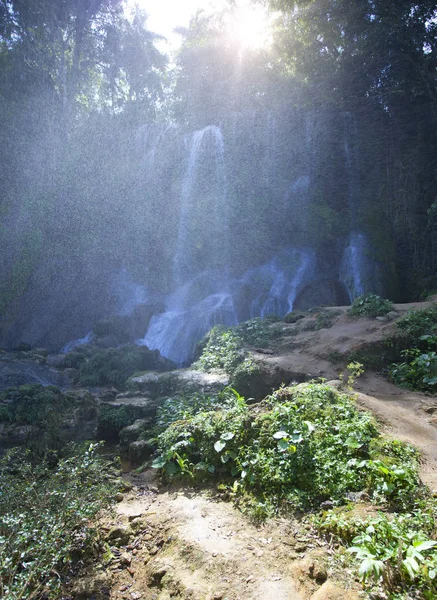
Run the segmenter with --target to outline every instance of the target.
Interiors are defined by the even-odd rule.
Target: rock
[[[328,575],[326,567],[317,561],[313,561],[310,565],[308,570],[310,578],[314,579],[318,584],[324,583],[327,579]]]
[[[168,566],[158,564],[150,574],[150,584],[155,586],[159,586],[163,577],[167,574],[168,570]]]
[[[110,402],[114,401],[118,393],[117,389],[113,387],[109,387],[111,388],[105,388],[101,390],[100,389],[99,398],[102,402]]]
[[[130,523],[132,530],[136,533],[139,531],[143,530],[147,525],[147,519],[145,518],[139,517],[135,517]]]
[[[328,279],[319,279],[315,282],[309,284],[300,291],[293,304],[293,308],[297,310],[304,311],[318,305],[344,306],[349,304],[349,297],[345,285],[341,282],[335,279]]]
[[[387,322],[391,320],[388,316],[389,315],[386,315],[382,316],[376,316],[375,319],[381,322]]]
[[[117,546],[122,546],[128,544],[130,538],[133,533],[131,526],[115,526],[109,531],[106,537],[108,542],[113,544]]]
[[[125,427],[120,430],[119,436],[120,440],[120,444],[125,447],[129,446],[129,444],[138,440],[141,435],[150,425],[150,420],[142,419],[137,419],[133,424]]]
[[[229,378],[227,374],[220,372],[212,372],[208,373],[187,369],[182,369],[175,371],[169,371],[165,373],[161,373],[153,371],[138,376],[130,377],[129,382],[139,390],[149,393],[153,397],[169,395],[176,391],[181,392],[197,392],[210,393],[220,391],[229,384]]]
[[[139,465],[149,458],[153,453],[155,449],[152,441],[148,440],[137,440],[139,441],[132,442],[129,446],[128,457],[129,455],[129,461],[134,465]]]
[[[293,311],[287,314],[286,314],[283,320],[287,323],[291,324],[295,323],[299,320],[300,320],[306,317],[305,313],[298,311]]]
[[[77,581],[74,586],[72,592],[72,596],[77,600],[83,600],[91,598],[98,600],[109,597],[111,585],[111,574],[106,571],[99,571],[91,576],[90,576]]]
[[[148,396],[143,395],[137,392],[136,395],[132,395],[118,394],[115,399],[104,403],[108,406],[115,408],[120,408],[125,407],[129,412],[129,414],[135,415],[137,420],[140,419],[149,419],[148,427],[152,424],[156,414],[157,408],[161,405],[161,400],[156,399],[152,399]]]
[[[386,316],[387,316],[389,320],[397,319],[396,318],[400,315],[395,311],[391,311],[389,312],[388,312]]]
[[[0,392],[11,387],[17,387],[28,384],[57,385],[61,385],[62,381],[62,375],[54,369],[44,365],[38,364],[36,362],[27,360],[16,360],[12,359],[2,359],[0,362]]]
[[[358,597],[353,592],[349,592],[343,588],[336,585],[328,580],[312,595],[310,600],[352,600]]]
[[[132,559],[132,555],[127,552],[123,552],[120,557],[120,564],[129,566],[131,563]]]

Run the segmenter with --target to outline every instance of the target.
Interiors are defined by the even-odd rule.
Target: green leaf
[[[283,431],[278,431],[273,434],[273,438],[277,439],[281,439],[288,438],[289,434],[287,432]]]
[[[226,442],[222,440],[217,440],[214,445],[214,449],[219,453],[225,448],[226,444]]]
[[[282,451],[287,451],[290,445],[289,442],[285,439],[280,439],[278,442],[278,448]]]
[[[431,548],[437,545],[437,541],[428,540],[422,542],[418,541],[412,543],[414,547],[417,552],[422,552]]]
[[[357,449],[361,447],[363,443],[359,443],[354,437],[351,436],[346,439],[345,444],[346,445],[350,448],[353,449]]]
[[[418,563],[414,558],[410,556],[403,560],[402,563],[406,569],[411,579],[415,579],[420,570],[420,567]]]
[[[166,460],[163,456],[159,456],[152,462],[151,467],[155,469],[159,469],[164,467],[167,461]]]

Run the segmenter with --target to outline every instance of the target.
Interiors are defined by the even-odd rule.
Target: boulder
[[[130,377],[129,382],[137,389],[149,393],[151,397],[170,395],[177,391],[178,393],[191,392],[210,393],[219,392],[229,384],[229,378],[227,374],[217,371],[208,373],[187,369],[180,369],[163,373],[154,371],[148,372],[141,375]]]
[[[129,460],[134,466],[142,464],[146,460],[153,454],[155,448],[150,440],[139,440],[132,442],[129,446],[128,454]]]
[[[127,447],[133,442],[137,441],[143,432],[149,427],[151,423],[150,419],[137,419],[133,424],[122,428],[119,434],[120,442],[121,445]]]

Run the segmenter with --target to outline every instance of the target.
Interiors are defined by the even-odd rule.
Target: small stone
[[[156,545],[154,546],[149,550],[149,554],[153,556],[157,554],[159,551],[159,549]]]
[[[115,495],[115,501],[118,502],[122,502],[124,500],[124,496],[123,493],[119,492],[118,491]]]
[[[306,548],[307,550],[307,545],[303,543],[298,543],[300,542],[296,543],[296,544],[294,548],[296,552],[301,552],[299,553],[305,552]]]
[[[223,593],[221,592],[215,592],[213,595],[212,600],[222,600],[223,598]]]
[[[125,552],[121,554],[120,560],[120,564],[125,565],[130,565],[132,560],[132,558],[131,554]]]
[[[143,513],[139,512],[138,513],[132,514],[128,516],[129,523],[141,517]]]

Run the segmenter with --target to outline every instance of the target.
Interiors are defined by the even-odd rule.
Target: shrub
[[[281,332],[281,327],[280,320],[278,317],[271,316],[264,318],[257,317],[241,323],[234,328],[235,333],[246,343],[253,346],[263,348],[267,347],[271,341],[280,336]]]
[[[82,362],[79,367],[79,382],[85,386],[112,385],[121,385],[132,375],[138,371],[160,368],[159,355],[144,346],[140,347],[136,346],[127,346],[123,348],[112,348],[101,350],[92,355],[86,362]]]
[[[38,427],[40,432],[37,439],[30,444],[33,451],[44,453],[49,448],[57,448],[61,447],[60,429],[71,409],[70,403],[64,394],[55,386],[43,386],[39,384],[21,386],[17,388],[10,388],[0,394],[0,402],[8,402],[7,406],[1,406],[3,418],[16,425],[25,425]]]
[[[396,326],[399,332],[409,339],[412,343],[416,343],[422,336],[436,334],[435,344],[437,349],[437,305],[432,306],[424,309],[412,310],[408,311],[408,313],[398,320]]]
[[[214,326],[207,335],[205,341],[201,343],[203,347],[202,353],[198,360],[193,364],[193,368],[208,372],[214,369],[222,369],[231,375],[248,353],[244,350],[242,337],[237,334],[235,330],[219,326]]]
[[[238,489],[268,498],[277,505],[305,506],[317,504],[326,499],[341,501],[347,492],[366,490],[382,501],[393,504],[404,504],[418,486],[417,465],[415,461],[390,455],[389,460],[378,451],[371,450],[371,442],[379,436],[370,414],[359,411],[349,397],[326,385],[316,384],[303,384],[292,388],[283,388],[264,401],[256,410],[250,411],[238,396],[232,405],[216,410],[209,410],[173,423],[158,438],[159,457],[153,465],[164,469],[168,476],[183,475],[191,477],[209,473],[234,482]]]
[[[401,351],[400,355],[404,360],[400,362],[396,362],[391,365],[389,372],[391,378],[395,384],[406,388],[432,392],[437,392],[437,306],[434,305],[425,309],[410,311],[397,322],[397,329],[401,334],[404,344],[412,346]]]
[[[32,463],[26,454],[16,449],[0,460],[0,596],[11,600],[39,598],[55,599],[60,597],[62,577],[71,563],[73,555],[83,555],[96,539],[98,531],[90,524],[102,508],[107,507],[114,492],[113,485],[109,483],[104,463],[97,455],[95,445],[88,448],[70,446],[70,457],[59,460],[54,468],[50,462]]]
[[[349,547],[348,552],[354,555],[359,564],[359,577],[367,587],[375,586],[382,588],[376,597],[405,598],[405,590],[408,590],[408,597],[421,598],[435,598],[437,593],[437,543],[433,538],[437,513],[435,501],[428,499],[417,503],[409,513],[389,515],[383,513],[365,518],[358,517],[352,512],[331,510],[317,517],[313,521],[317,528],[332,539],[332,535]]]
[[[117,441],[120,430],[127,426],[131,425],[139,415],[137,411],[132,407],[105,405],[101,405],[100,412],[99,412],[96,435],[99,440]]]
[[[369,293],[358,297],[353,302],[348,314],[358,317],[363,316],[370,317],[383,316],[393,310],[392,302],[375,294]]]

